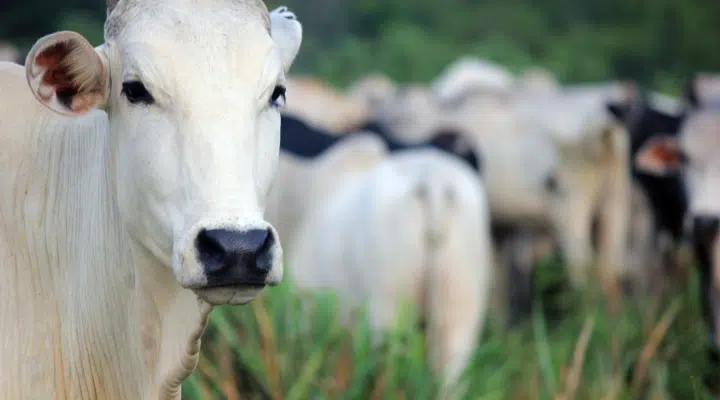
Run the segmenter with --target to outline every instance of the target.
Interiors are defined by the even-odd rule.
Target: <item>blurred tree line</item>
[[[319,75],[340,87],[364,74],[378,70],[399,81],[427,81],[460,55],[471,54],[501,63],[517,72],[534,65],[549,68],[564,82],[630,78],[659,89],[674,91],[692,72],[720,70],[720,0],[362,0],[267,0],[269,9],[287,4],[303,22],[305,31],[304,43],[292,72]],[[26,51],[39,36],[60,29],[72,29],[84,34],[95,44],[101,43],[105,10],[103,0],[25,0],[0,6],[0,39],[12,41]]]

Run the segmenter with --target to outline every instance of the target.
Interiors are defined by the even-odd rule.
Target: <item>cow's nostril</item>
[[[200,260],[203,264],[208,272],[213,273],[221,270],[224,266],[226,252],[221,243],[217,240],[216,235],[210,234],[207,232],[213,232],[204,229],[200,231],[196,240],[196,245],[199,255]]]

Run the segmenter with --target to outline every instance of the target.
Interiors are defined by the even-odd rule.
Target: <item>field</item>
[[[549,305],[537,307],[526,324],[507,332],[500,316],[491,315],[466,378],[469,385],[467,399],[708,399],[713,398],[703,384],[703,376],[710,367],[703,350],[708,336],[700,318],[697,276],[692,268],[687,280],[679,282],[668,299],[628,300],[618,315],[610,316],[599,288],[583,296],[567,292],[551,297],[541,296]],[[294,292],[290,274],[280,286],[271,289],[249,305],[241,307],[220,307],[213,311],[203,342],[202,356],[196,371],[183,388],[183,398],[188,399],[409,399],[434,399],[435,381],[425,361],[423,335],[412,323],[412,308],[399,317],[397,330],[389,333],[380,349],[371,350],[369,330],[361,318],[352,330],[343,329],[334,320],[334,299],[332,294],[299,295]],[[560,265],[549,263],[540,269],[538,293],[546,293],[562,277]],[[314,313],[302,312],[310,304],[317,308]],[[564,318],[551,317],[561,310]]]

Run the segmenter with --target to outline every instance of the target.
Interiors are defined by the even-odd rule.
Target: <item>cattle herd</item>
[[[559,254],[565,263],[571,289],[580,291],[597,281],[616,310],[626,296],[663,296],[674,279],[691,263],[699,267],[703,312],[707,326],[709,355],[716,360],[720,342],[720,192],[720,166],[713,155],[720,151],[720,76],[700,73],[688,78],[684,94],[677,98],[644,89],[630,81],[561,85],[547,72],[535,68],[517,77],[491,61],[461,56],[428,85],[396,83],[376,72],[360,79],[343,93],[310,76],[292,76],[288,81],[288,103],[282,115],[280,165],[277,180],[271,192],[266,218],[277,228],[285,250],[288,271],[299,289],[332,288],[348,301],[347,309],[354,309],[362,299],[369,308],[371,322],[378,332],[388,325],[401,297],[408,296],[421,310],[436,368],[444,369],[445,384],[453,381],[468,359],[488,311],[507,311],[509,326],[527,317],[532,305],[535,265],[548,254]]]
[[[213,6],[177,0],[109,0],[104,44],[94,48],[78,33],[63,31],[40,38],[20,63],[11,48],[0,66],[0,229],[0,398],[179,399],[181,384],[195,369],[208,314],[215,305],[248,303],[265,287],[288,277],[300,291],[328,289],[339,294],[342,323],[352,324],[354,312],[366,305],[376,340],[393,322],[403,299],[416,304],[426,333],[431,365],[442,376],[444,399],[471,358],[489,312],[507,312],[509,327],[529,316],[537,262],[551,253],[562,257],[572,291],[598,285],[614,301],[630,296],[662,296],[678,271],[689,263],[699,268],[703,309],[709,354],[717,357],[720,341],[720,160],[720,77],[702,72],[688,78],[683,95],[675,98],[623,81],[562,85],[548,72],[536,67],[518,76],[486,60],[461,56],[429,84],[397,83],[378,72],[362,77],[344,93],[315,78],[288,73],[302,41],[302,25],[285,6],[269,12],[261,0],[212,0]]]

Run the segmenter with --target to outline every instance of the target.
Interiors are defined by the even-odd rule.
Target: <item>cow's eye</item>
[[[273,107],[280,107],[285,104],[286,98],[286,88],[281,85],[276,85],[270,99],[270,105]]]
[[[148,105],[154,103],[154,99],[150,93],[147,90],[142,82],[138,81],[128,81],[122,83],[122,91],[121,93],[125,95],[127,99],[131,104],[143,103]]]

